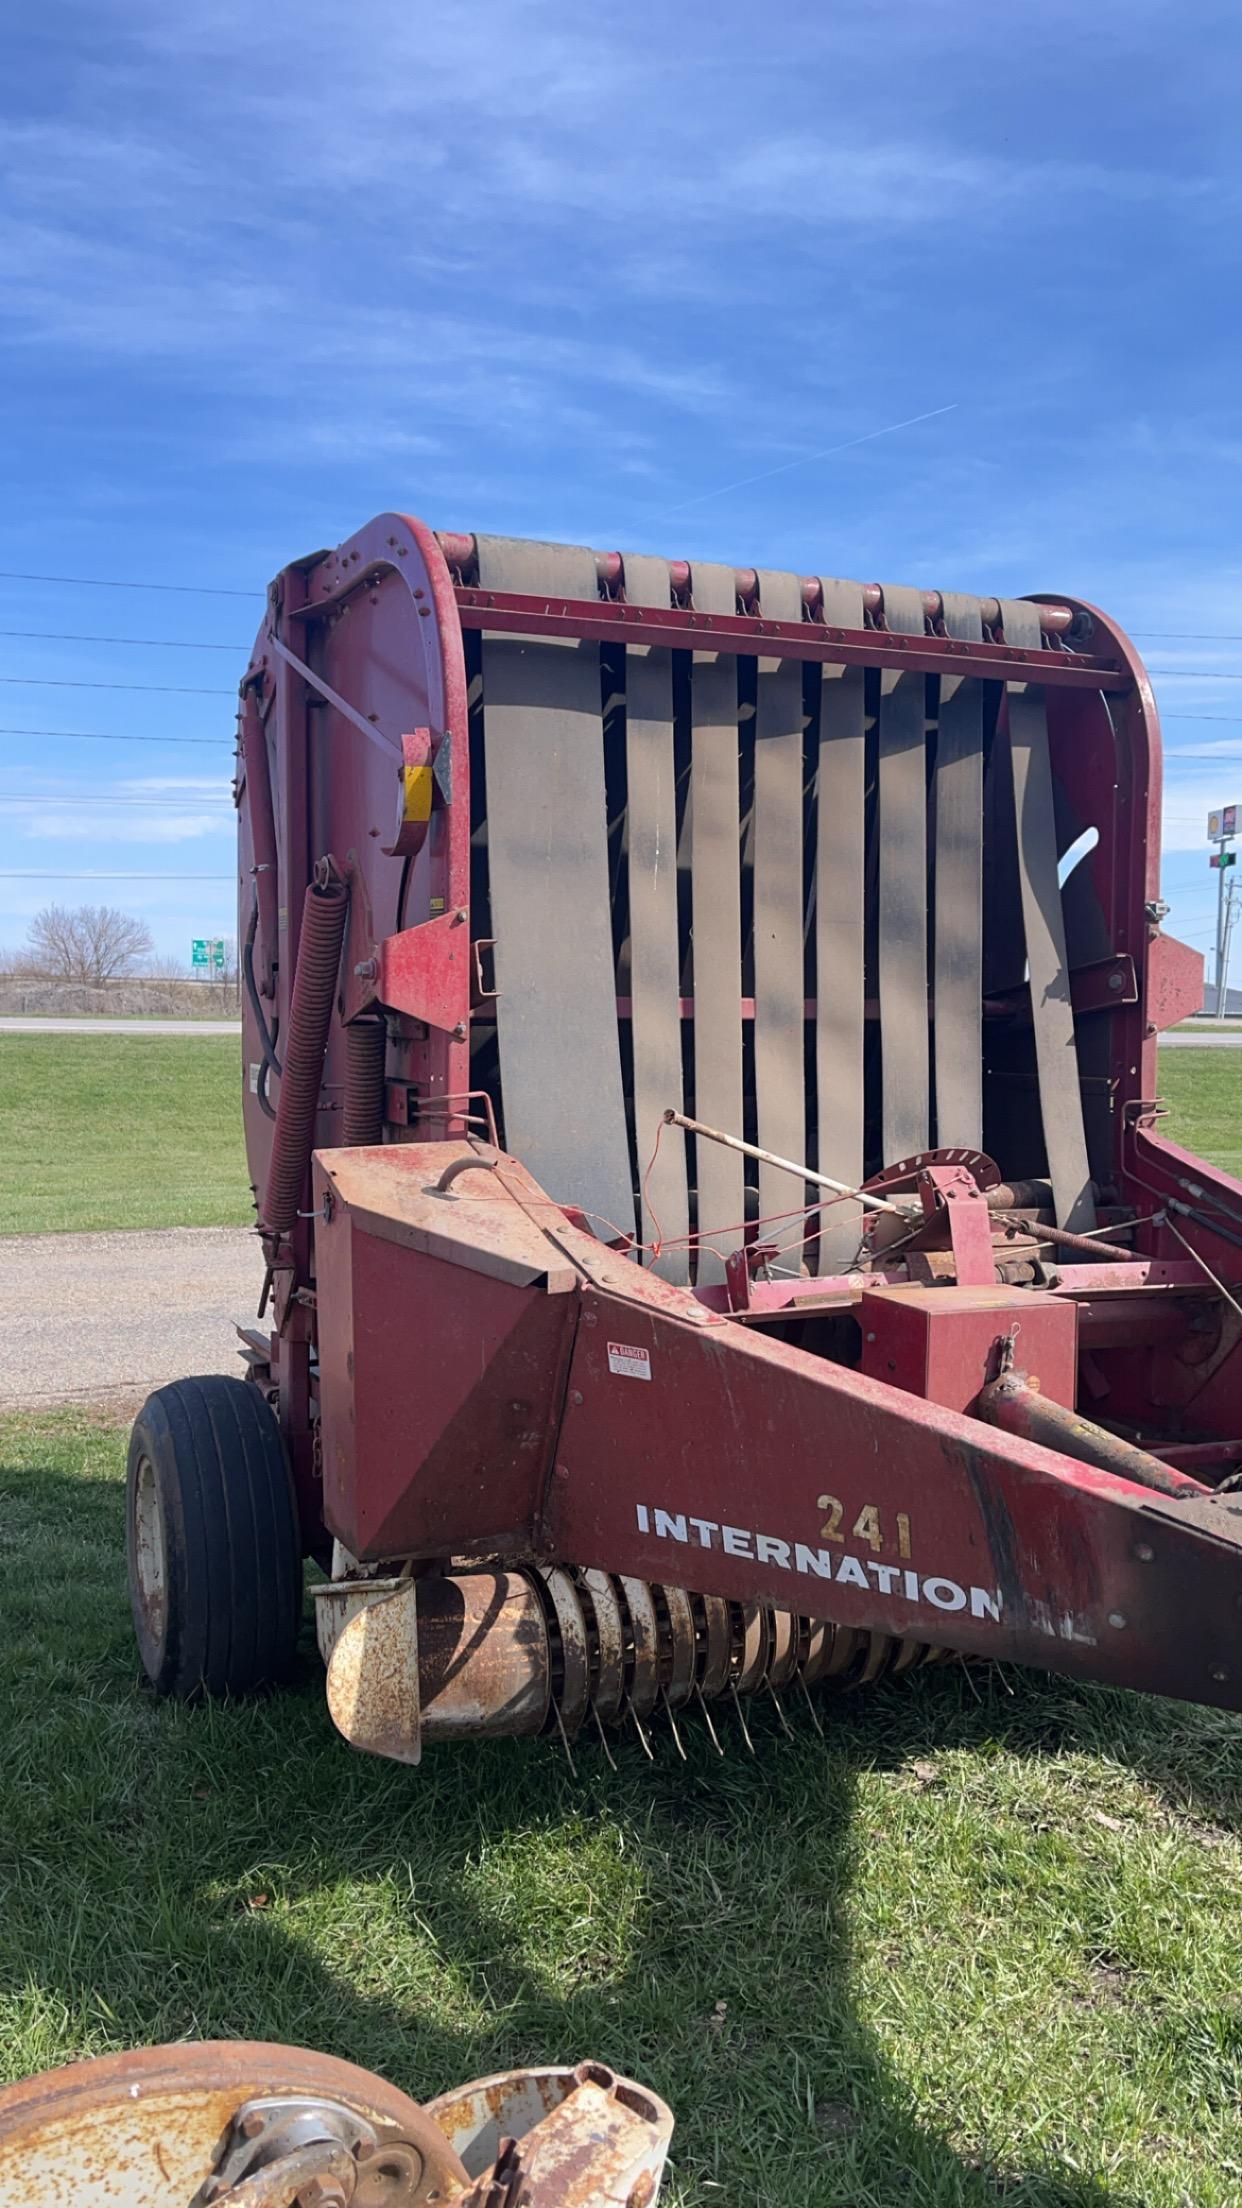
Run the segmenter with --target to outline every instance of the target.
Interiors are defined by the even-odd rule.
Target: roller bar
[[[457,585],[454,594],[462,628],[535,636],[606,641],[631,636],[647,647],[683,650],[710,648],[717,653],[758,654],[844,666],[896,667],[915,673],[943,673],[1004,683],[1026,674],[1041,685],[1098,692],[1131,689],[1132,676],[1113,662],[1054,650],[1016,648],[1004,644],[964,642],[935,634],[918,637],[875,629],[849,630],[814,621],[785,622],[751,615],[709,615],[683,607],[655,610],[612,600],[532,596]]]
[[[476,541],[472,534],[437,532],[437,540],[450,568],[455,570],[464,582],[477,577]],[[1041,629],[1048,635],[1068,635],[1078,618],[1072,608],[1056,605],[1040,605],[1037,610]],[[596,573],[601,586],[611,590],[624,583],[624,558],[619,552],[596,554]],[[736,592],[741,603],[751,605],[758,595],[758,574],[754,568],[735,570]],[[801,578],[803,604],[813,616],[822,611],[823,593],[819,576]],[[677,598],[684,596],[691,584],[691,562],[669,561],[670,587]],[[883,616],[884,590],[880,584],[862,585],[864,611],[874,616]],[[989,628],[1001,622],[1001,602],[996,597],[979,599],[981,621]],[[933,621],[943,618],[944,604],[941,592],[920,592],[927,617]]]

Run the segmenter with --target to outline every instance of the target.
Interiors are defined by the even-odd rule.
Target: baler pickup
[[[1155,1035],[1199,1004],[1202,962],[1159,928],[1159,734],[1147,677],[1123,634],[1077,602],[986,599],[430,531],[392,514],[278,577],[242,688],[238,779],[246,1130],[272,1322],[245,1335],[246,1381],[196,1380],[156,1392],[135,1425],[130,1484],[131,1584],[146,1670],[166,1692],[243,1691],[288,1665],[305,1554],[328,1569],[314,1596],[333,1718],[354,1744],[413,1763],[433,1738],[651,1727],[689,1707],[746,1733],[745,1697],[859,1683],[958,1651],[1241,1708],[1242,1186],[1173,1146],[1159,1131]]]

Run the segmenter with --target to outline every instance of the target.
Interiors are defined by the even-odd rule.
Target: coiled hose
[[[296,971],[283,1047],[281,1085],[262,1209],[262,1222],[271,1232],[288,1233],[296,1220],[308,1173],[348,905],[348,886],[322,861],[319,871],[325,878],[308,888],[304,902]]]

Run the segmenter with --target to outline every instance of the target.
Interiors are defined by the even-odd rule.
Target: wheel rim
[[[150,1460],[144,1455],[139,1462],[135,1481],[133,1511],[135,1591],[148,1632],[157,1646],[162,1644],[166,1627],[168,1600],[164,1518],[158,1480]]]

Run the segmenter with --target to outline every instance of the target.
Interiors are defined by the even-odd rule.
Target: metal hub
[[[168,1606],[167,1551],[163,1505],[157,1476],[149,1459],[145,1455],[139,1460],[133,1498],[134,1542],[133,1553],[135,1582],[146,1621],[154,1641],[162,1642],[166,1627]]]
[[[31,2204],[71,2197],[78,2208],[175,2208],[432,2208],[457,2196],[468,2183],[466,2170],[437,2123],[416,2102],[356,2066],[304,2050],[259,2044],[212,2042],[146,2050],[80,2063],[0,2093],[0,2201]]]

